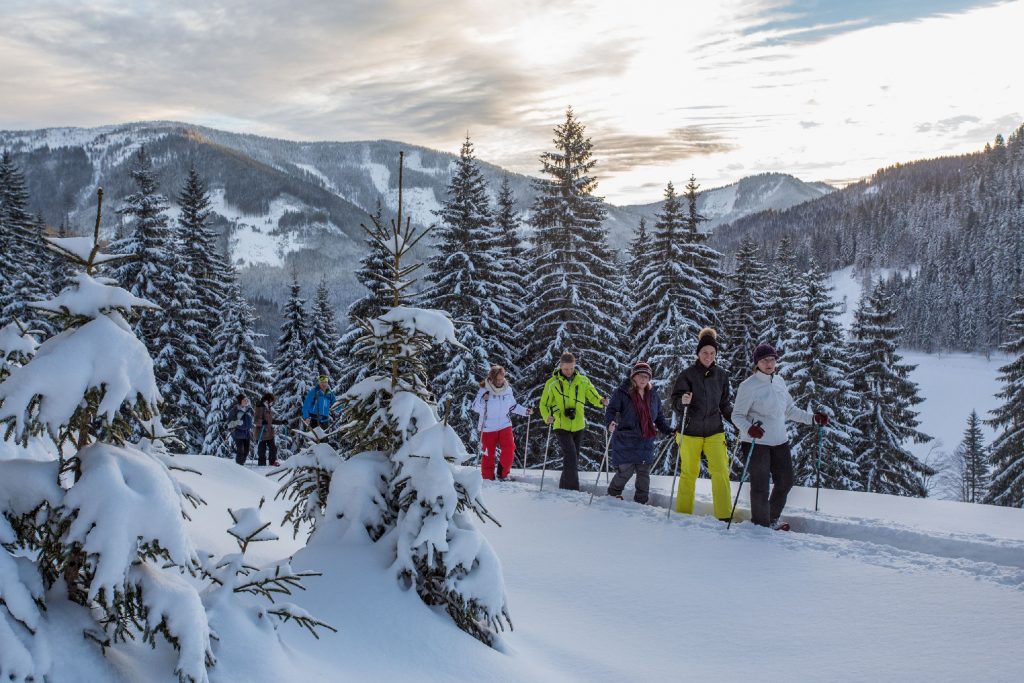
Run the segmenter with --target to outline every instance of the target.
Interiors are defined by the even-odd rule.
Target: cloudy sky
[[[3,0],[0,10],[0,129],[98,125],[148,119],[180,120],[231,130],[301,140],[394,139],[455,152],[468,130],[481,158],[520,172],[536,174],[538,154],[550,146],[551,130],[571,103],[594,140],[601,194],[618,203],[655,200],[669,178],[679,185],[693,172],[706,188],[768,170],[842,184],[896,162],[972,150],[1024,123],[1024,81],[1019,74],[1024,1],[944,0],[704,0],[312,0],[186,0],[166,2]]]

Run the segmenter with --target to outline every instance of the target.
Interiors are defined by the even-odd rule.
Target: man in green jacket
[[[553,430],[563,455],[563,465],[559,485],[560,489],[579,490],[578,456],[586,423],[584,412],[586,401],[596,407],[607,406],[609,400],[600,395],[586,376],[576,371],[576,360],[572,353],[566,352],[560,358],[559,367],[545,383],[540,402],[539,409],[546,424],[553,425]]]

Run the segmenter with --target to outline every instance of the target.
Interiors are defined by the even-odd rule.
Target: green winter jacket
[[[553,428],[574,432],[585,429],[585,401],[598,408],[603,406],[601,397],[588,378],[577,370],[571,379],[567,379],[557,367],[545,384],[540,401],[539,408],[542,418],[546,420],[550,414],[554,416]],[[571,420],[565,416],[564,409],[576,406],[575,417]]]

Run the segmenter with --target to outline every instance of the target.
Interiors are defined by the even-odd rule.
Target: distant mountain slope
[[[361,225],[381,200],[386,212],[397,210],[397,160],[400,149],[406,152],[404,208],[417,224],[433,223],[433,211],[441,207],[456,155],[389,140],[354,142],[298,142],[229,132],[177,122],[153,121],[90,128],[57,128],[27,131],[0,131],[0,149],[10,149],[25,172],[33,208],[54,226],[67,220],[73,233],[84,229],[93,219],[95,189],[102,184],[108,197],[103,226],[112,235],[119,229],[115,208],[132,189],[129,171],[131,156],[143,144],[155,160],[161,190],[172,199],[180,190],[190,166],[195,165],[209,185],[219,225],[251,297],[280,301],[293,268],[307,287],[327,273],[340,309],[359,294],[352,275],[363,250]],[[713,218],[712,226],[765,208],[783,208],[821,195],[820,190],[789,176],[769,173],[701,194],[700,210]],[[607,205],[609,240],[614,248],[625,248],[641,216],[653,217],[660,205],[654,204],[620,207]],[[494,193],[504,176],[508,176],[521,211],[526,215],[533,197],[532,178],[481,161],[483,173]]]

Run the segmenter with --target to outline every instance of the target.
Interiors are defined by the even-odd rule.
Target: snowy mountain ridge
[[[83,222],[96,185],[109,185],[138,145],[148,146],[158,169],[183,155],[198,166],[213,188],[233,182],[222,171],[203,166],[196,146],[242,157],[263,166],[264,173],[277,172],[331,195],[362,212],[373,212],[379,197],[387,210],[397,210],[397,180],[394,170],[398,150],[406,150],[405,185],[405,207],[415,222],[429,225],[442,202],[456,154],[386,140],[354,142],[298,142],[230,132],[178,122],[156,121],[86,128],[56,128],[22,131],[0,131],[0,148],[10,149],[25,169],[34,206],[50,223],[58,224],[66,212],[74,224]],[[698,208],[711,219],[710,227],[766,208],[784,208],[822,195],[825,190],[784,174],[766,174],[701,192]],[[36,165],[59,165],[55,150],[80,150],[93,171],[85,182],[73,183],[56,205],[51,198],[58,173],[37,173]],[[613,247],[623,249],[641,215],[652,219],[661,202],[617,207],[607,203],[609,239]],[[533,195],[530,177],[508,172],[492,164],[480,163],[493,195],[503,176],[508,176],[522,212],[526,213]],[[245,216],[249,225],[263,225],[268,218],[279,220],[264,206],[249,206],[247,202],[238,202],[234,212]],[[292,198],[293,212],[313,217],[324,209],[322,199],[317,196]],[[278,246],[285,254],[302,249],[294,233],[278,228]],[[278,258],[257,255],[244,247],[243,265],[278,265]],[[351,236],[351,226],[310,219],[304,225],[340,229]],[[175,194],[175,173],[161,173],[165,194]],[[267,202],[287,193],[287,188],[269,185]]]

